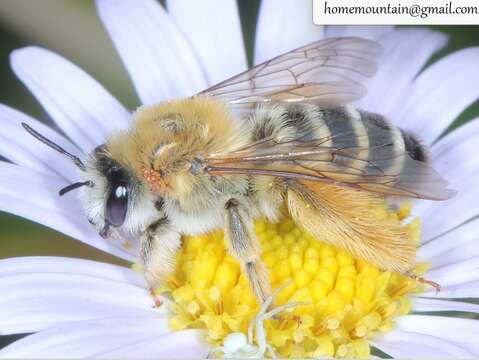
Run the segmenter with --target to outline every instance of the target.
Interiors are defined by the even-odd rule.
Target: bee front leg
[[[227,243],[229,253],[239,261],[241,266],[242,271],[247,277],[252,290],[257,300],[258,304],[262,304],[269,296],[271,292],[268,282],[267,273],[259,257],[260,251],[259,245],[253,231],[252,219],[247,210],[247,207],[242,205],[237,199],[232,198],[227,201],[225,205],[226,212],[225,221],[225,236]]]
[[[164,217],[150,225],[142,234],[141,239],[140,257],[143,267],[144,276],[150,288],[150,293],[154,299],[156,308],[162,303],[154,293],[154,289],[164,284],[167,277],[173,272],[175,263],[175,255],[181,244],[180,234],[170,225],[168,219]]]

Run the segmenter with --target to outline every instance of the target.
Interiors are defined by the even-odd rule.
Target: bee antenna
[[[57,144],[43,136],[27,124],[23,122],[21,124],[24,129],[31,135],[41,142],[60,153],[66,156],[73,161],[76,166],[82,171],[86,171],[86,168],[83,162],[77,156],[73,155]]]
[[[94,183],[93,182],[88,180],[88,181],[81,182],[77,182],[66,186],[59,191],[59,195],[62,196],[66,193],[78,188],[82,186],[86,186],[93,187],[94,185]]]

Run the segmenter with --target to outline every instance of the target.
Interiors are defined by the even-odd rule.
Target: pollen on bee
[[[163,178],[159,173],[159,172],[153,169],[149,168],[145,168],[142,173],[144,181],[145,181],[151,190],[155,193],[161,193],[166,188],[166,184]]]
[[[394,317],[408,313],[410,309],[408,294],[422,290],[423,285],[407,277],[387,271],[383,271],[361,260],[357,260],[344,251],[319,241],[297,227],[292,218],[286,217],[274,224],[260,219],[255,222],[255,233],[262,247],[261,259],[269,271],[269,282],[273,289],[284,286],[275,299],[275,306],[293,302],[305,302],[309,304],[296,307],[291,313],[281,313],[278,317],[266,320],[264,324],[268,342],[281,357],[346,357],[366,358],[370,356],[369,339],[373,333],[389,329],[392,325]],[[232,333],[246,333],[248,326],[258,311],[258,306],[238,263],[226,251],[222,230],[203,236],[185,237],[182,248],[178,255],[176,271],[173,275],[178,286],[169,288],[174,300],[173,314],[169,324],[172,330],[191,328],[206,329],[208,341],[215,346],[222,345],[225,338]],[[383,213],[373,216],[387,216],[399,222],[411,235],[411,242],[418,233],[418,222],[401,223],[409,214],[409,206],[403,206],[397,212],[384,208]]]

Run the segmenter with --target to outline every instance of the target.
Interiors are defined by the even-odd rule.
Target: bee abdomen
[[[406,151],[412,159],[423,162],[428,162],[428,153],[426,148],[416,137],[416,136],[401,129],[401,133],[404,141]]]
[[[364,111],[360,111],[361,115],[361,120],[367,129],[369,136],[370,149],[369,154],[369,160],[371,164],[377,164],[387,174],[399,174],[405,171],[407,160],[410,158],[417,161],[426,162],[428,159],[426,147],[413,135],[391,124],[381,115]]]
[[[272,137],[282,141],[292,138],[300,142],[317,141],[323,146],[335,149],[334,160],[331,164],[331,170],[360,175],[365,173],[381,175],[385,174],[394,175],[403,172],[408,158],[423,162],[427,160],[427,153],[426,149],[415,136],[394,126],[381,115],[357,109],[349,105],[332,108],[322,108],[315,106],[303,104],[288,105],[279,104],[258,109],[252,122],[252,140],[257,141],[263,138]]]

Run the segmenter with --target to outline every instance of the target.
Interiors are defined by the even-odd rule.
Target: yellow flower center
[[[367,358],[370,354],[369,338],[377,331],[388,331],[393,325],[393,317],[410,312],[410,305],[406,294],[421,290],[422,286],[410,278],[388,271],[383,271],[361,260],[356,260],[342,250],[318,241],[297,227],[291,218],[287,217],[275,225],[258,219],[255,223],[255,231],[262,248],[261,258],[269,270],[270,284],[273,289],[290,282],[275,298],[275,305],[305,300],[309,305],[301,305],[264,322],[268,342],[281,357],[316,357],[323,356]],[[186,237],[177,259],[176,271],[162,291],[171,291],[174,301],[170,329],[198,328],[207,330],[207,340],[215,346],[223,344],[223,339],[232,332],[246,332],[249,323],[253,319],[259,308],[237,261],[227,253],[221,230],[204,236]],[[410,214],[410,204],[404,204],[396,211],[388,210],[386,205],[379,216],[386,216],[401,223]],[[411,241],[419,242],[419,221],[416,219],[404,225],[410,235]]]

